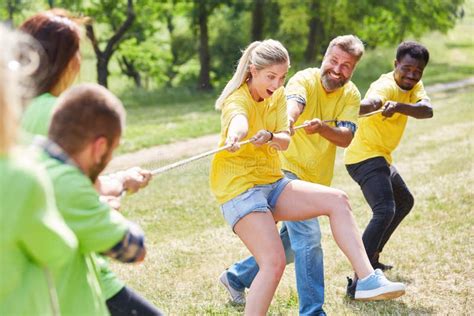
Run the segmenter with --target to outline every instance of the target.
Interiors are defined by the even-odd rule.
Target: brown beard
[[[325,90],[329,91],[333,91],[344,86],[350,79],[350,78],[341,77],[341,78],[337,80],[333,79],[330,78],[328,74],[329,71],[325,71],[321,76],[321,81]]]
[[[108,163],[107,158],[107,157],[109,153],[107,151],[101,158],[100,162],[91,167],[89,171],[89,177],[94,184],[100,174],[105,168]]]

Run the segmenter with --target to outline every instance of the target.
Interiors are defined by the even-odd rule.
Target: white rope
[[[205,152],[200,154],[174,163],[169,165],[167,165],[151,171],[151,174],[154,175],[162,173],[178,167],[182,166],[199,159],[209,156],[228,149],[233,146],[229,145],[228,145],[222,147]],[[239,145],[242,146],[250,143],[250,139],[245,141],[239,142]]]
[[[307,127],[307,126],[311,126],[310,125],[309,123],[304,123],[304,124],[294,127],[294,131],[295,130]],[[327,120],[321,121],[324,123],[338,122],[338,120],[336,119],[332,120]]]
[[[179,167],[188,164],[192,162],[206,157],[220,152],[228,149],[233,146],[227,145],[222,147],[205,152],[200,154],[162,167],[152,170],[150,174],[155,175],[160,174]],[[384,110],[378,110],[364,114],[358,116],[360,117],[365,117],[373,115],[381,112]],[[305,123],[294,127],[294,131],[295,130],[301,129],[311,125],[309,123]],[[239,143],[240,146],[246,145],[250,143],[252,139],[248,139],[248,140],[240,142]],[[338,122],[337,118],[332,120],[325,120],[321,122],[326,123]],[[125,189],[121,194],[122,198],[126,193]]]
[[[151,171],[152,175],[156,175],[176,168],[187,164],[194,161],[217,153],[229,149],[232,145],[228,145],[216,149],[205,152],[200,154],[174,163],[169,165],[167,165]],[[294,127],[295,130],[303,128],[309,126],[309,124],[304,124]],[[238,144],[241,146],[251,143],[251,139],[243,141]],[[325,120],[324,123],[337,122],[337,120]]]
[[[359,114],[359,118],[372,116],[373,115],[380,113],[384,111],[384,109],[381,109],[371,112],[360,115]]]

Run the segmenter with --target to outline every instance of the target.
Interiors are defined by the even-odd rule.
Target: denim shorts
[[[273,183],[264,185],[258,185],[249,189],[241,194],[221,205],[221,211],[225,219],[233,230],[236,223],[245,216],[253,212],[271,212],[274,208],[279,197],[286,185],[293,180],[284,177],[283,178]]]

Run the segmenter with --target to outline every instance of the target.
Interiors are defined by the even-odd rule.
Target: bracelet
[[[269,142],[273,140],[273,136],[274,136],[272,132],[268,130],[265,130],[270,133],[270,137],[268,141],[266,142]]]

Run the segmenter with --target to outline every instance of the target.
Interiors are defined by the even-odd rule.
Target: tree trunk
[[[109,60],[104,58],[104,56],[97,56],[97,65],[98,83],[104,87],[108,87],[108,64]]]
[[[167,12],[166,15],[167,28],[169,33],[170,39],[170,47],[172,58],[172,60],[171,65],[168,65],[166,73],[168,78],[166,85],[168,87],[172,87],[172,82],[175,77],[177,73],[174,69],[174,67],[177,63],[178,57],[178,52],[173,43],[174,26],[173,21],[173,16],[171,12]]]
[[[324,35],[324,26],[323,22],[320,17],[321,15],[321,8],[319,0],[312,0],[310,4],[309,10],[311,17],[308,24],[309,28],[309,31],[307,40],[307,44],[305,52],[304,57],[306,63],[315,63],[317,59],[317,53],[319,53]]]
[[[256,41],[264,39],[263,38],[264,16],[264,10],[265,0],[254,0],[254,3],[252,13],[252,41]]]
[[[200,69],[198,85],[198,89],[206,91],[212,90],[212,86],[210,80],[210,64],[209,41],[207,24],[208,12],[206,6],[206,0],[198,0],[198,17],[200,36],[199,52],[200,62],[201,68]]]
[[[87,36],[91,41],[97,60],[97,67],[98,83],[103,86],[107,88],[108,86],[108,64],[112,56],[117,49],[120,42],[122,38],[126,32],[132,25],[135,18],[135,13],[133,7],[133,0],[128,0],[127,5],[127,16],[124,22],[107,42],[105,49],[103,50],[100,49],[98,40],[96,39],[94,29],[92,24],[86,24],[86,32]]]
[[[133,79],[136,87],[138,88],[142,88],[142,83],[141,76],[139,72],[136,68],[133,60],[130,60],[123,56],[119,60],[119,65],[121,69],[122,73],[123,73],[127,76]]]
[[[16,10],[16,7],[14,3],[12,2],[15,0],[9,0],[7,3],[8,19],[7,17],[6,25],[9,27],[14,28],[13,17],[14,19],[14,14]]]

